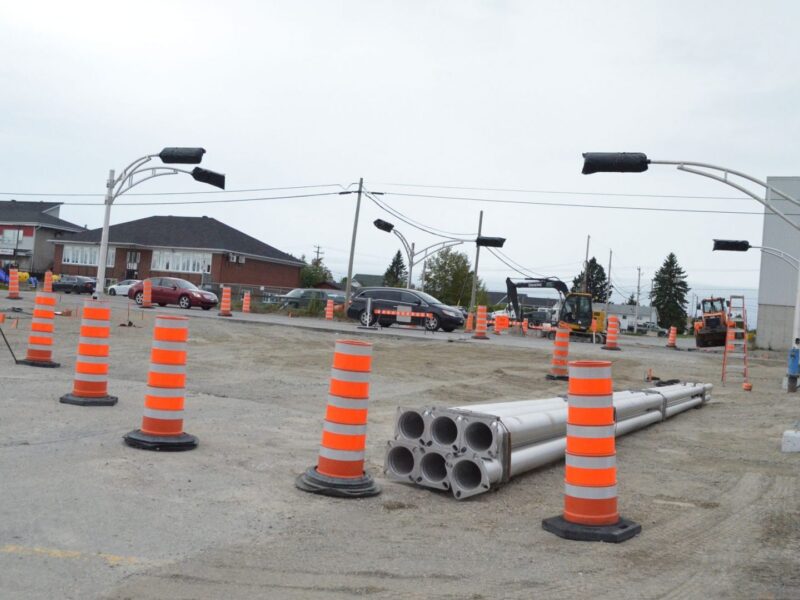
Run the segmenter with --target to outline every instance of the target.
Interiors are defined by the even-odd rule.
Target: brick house
[[[84,228],[59,218],[60,203],[9,200],[0,202],[0,268],[15,264],[23,271],[40,274],[54,265],[54,247],[49,241],[66,233],[84,232]]]
[[[299,287],[302,261],[227,225],[213,218],[204,217],[154,216],[111,226],[109,230],[109,250],[106,275],[108,280],[141,279],[158,276],[173,276],[188,280],[196,284],[225,284],[237,286],[266,286],[288,288]],[[96,276],[101,232],[99,228],[50,240],[55,244],[54,261],[54,272],[62,274]]]

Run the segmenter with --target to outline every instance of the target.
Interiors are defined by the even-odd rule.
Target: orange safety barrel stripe
[[[82,356],[107,357],[109,354],[109,347],[107,343],[89,344],[81,341],[78,346],[78,354]]]
[[[566,482],[574,485],[589,486],[610,486],[616,484],[616,467],[605,469],[589,469],[574,467],[567,465],[565,469],[565,478]]]
[[[151,362],[159,364],[178,365],[185,365],[186,363],[187,352],[184,350],[168,350],[153,348],[151,351]]]
[[[336,450],[359,451],[365,449],[366,439],[366,435],[348,435],[335,433],[323,430],[322,435],[322,445],[328,448]]]
[[[577,523],[589,525],[610,525],[618,522],[619,518],[617,498],[597,500],[577,498],[565,495],[565,503],[563,515],[565,520]]]
[[[188,328],[172,328],[160,327],[157,325],[154,330],[154,340],[172,342],[186,342],[188,339]]]
[[[331,378],[330,383],[329,392],[334,395],[349,398],[360,399],[369,397],[369,382],[360,382],[342,381],[337,379]]]
[[[177,436],[183,433],[183,420],[171,420],[159,419],[143,416],[141,430],[145,434],[160,436]]]
[[[36,345],[41,345],[52,346],[53,342],[51,337],[42,337],[30,335],[28,339],[29,344]]]
[[[82,313],[82,317],[87,319],[100,320],[110,320],[111,316],[111,309],[109,308],[89,306],[84,306]]]
[[[367,423],[368,413],[368,409],[351,409],[338,407],[327,404],[325,419],[332,422],[354,425],[362,425]]]
[[[334,352],[333,368],[349,371],[360,372],[369,372],[371,368],[371,363],[372,357],[369,355],[355,355],[345,354],[338,352]]]
[[[149,394],[145,394],[145,407],[155,409],[176,411],[183,410],[185,401],[184,397],[161,397]]]
[[[364,472],[363,461],[341,461],[327,458],[320,456],[318,459],[317,471],[322,474],[332,477],[347,478],[358,478],[363,476]]]
[[[31,331],[39,333],[54,333],[54,323],[43,323],[31,322]]]
[[[110,336],[110,327],[106,327],[86,326],[82,325],[80,329],[80,335],[83,337],[88,337],[92,338],[105,339]]]
[[[579,408],[570,405],[568,408],[568,422],[575,425],[585,425],[589,426],[600,425],[614,425],[614,407],[600,408]]]
[[[186,379],[186,374],[170,373],[164,373],[149,371],[148,374],[147,383],[149,386],[166,388],[181,388],[185,387]]]
[[[571,453],[589,456],[605,456],[615,454],[615,437],[590,439],[567,436],[566,450]]]
[[[102,375],[108,373],[109,367],[107,363],[100,363],[82,362],[79,355],[76,362],[76,373]]]
[[[568,394],[583,396],[605,396],[613,393],[613,385],[611,379],[578,379],[573,374],[570,378],[568,389]]]

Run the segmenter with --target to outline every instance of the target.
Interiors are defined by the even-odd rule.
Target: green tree
[[[610,291],[606,274],[604,269],[593,256],[588,262],[588,291],[592,296],[594,302],[605,303],[610,296]],[[583,291],[583,285],[585,270],[583,270],[573,279],[572,292],[578,292]]]
[[[300,273],[301,287],[310,288],[332,279],[332,275],[330,271],[325,265],[321,257],[312,259],[310,263],[304,265],[301,269]],[[300,258],[305,264],[305,254]]]
[[[400,250],[398,250],[392,260],[383,277],[383,285],[390,287],[405,287],[407,282],[408,273],[402,256]]]
[[[650,294],[651,304],[657,308],[659,317],[659,326],[666,328],[675,326],[679,332],[683,332],[687,324],[686,299],[689,290],[686,273],[679,265],[675,253],[670,253],[654,276],[653,287]]]
[[[446,304],[466,306],[470,300],[473,273],[466,253],[455,252],[450,248],[445,248],[428,261],[424,277],[424,286],[425,292],[430,294]],[[479,279],[478,286],[480,291],[484,292],[483,285]]]
[[[631,293],[629,297],[626,302],[627,305],[635,306],[637,303],[636,299],[635,294]]]

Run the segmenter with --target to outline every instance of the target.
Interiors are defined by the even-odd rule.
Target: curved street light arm
[[[115,198],[123,192],[118,191],[122,186],[123,182],[131,176],[135,171],[158,155],[158,154],[149,154],[136,159],[123,169],[119,175],[114,181],[113,187],[118,188],[118,190],[113,193],[113,198]]]
[[[394,233],[400,240],[406,252],[407,257],[410,263],[413,259],[414,253],[413,253],[409,244],[404,236],[396,229],[392,229],[392,233]]]
[[[753,248],[758,248],[763,252],[767,254],[778,258],[784,261],[789,264],[794,268],[800,270],[800,260],[778,249],[769,247],[757,246],[750,246]]]
[[[412,263],[415,265],[427,259],[434,254],[446,248],[456,246],[464,243],[464,241],[447,240],[445,241],[436,243],[415,253],[415,255],[422,255],[422,257]]]
[[[126,187],[122,187],[114,194],[113,199],[115,199],[137,185],[152,178],[168,175],[174,175],[180,173],[192,175],[192,172],[187,170],[173,167],[154,167],[134,171],[129,174],[121,184],[127,181],[128,183]],[[133,176],[138,174],[150,172],[150,175],[141,179],[134,181]]]

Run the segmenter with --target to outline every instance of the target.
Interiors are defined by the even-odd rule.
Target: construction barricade
[[[251,294],[249,290],[244,293],[242,304],[242,313],[251,313]]]
[[[380,488],[364,469],[366,437],[368,417],[369,383],[372,355],[372,343],[352,340],[336,340],[329,389],[329,393],[317,465],[309,468],[296,479],[296,486],[303,491],[343,498],[372,496],[380,493]]]
[[[108,395],[109,346],[111,309],[107,302],[89,299],[84,301],[75,368],[73,391],[61,397],[59,402],[82,406],[114,406],[119,398]]]
[[[46,292],[51,293],[53,292],[52,283],[53,283],[52,276],[52,272],[48,270],[45,273],[44,278],[43,291]]]
[[[576,361],[569,364],[564,509],[562,515],[543,520],[542,525],[544,529],[566,539],[589,541],[622,542],[640,533],[641,526],[620,516],[618,512],[615,443],[615,429],[616,425],[610,361]]]
[[[334,308],[334,302],[332,299],[328,299],[326,303],[325,312],[325,320],[333,320]]]
[[[467,318],[465,326],[465,333],[471,333],[473,332],[474,324],[474,316],[472,312],[469,312]]]
[[[376,317],[385,316],[394,316],[398,324],[407,325],[411,327],[415,327],[411,321],[412,318],[422,318],[426,320],[433,318],[433,314],[429,312],[422,312],[406,310],[376,309],[372,312]],[[397,317],[407,318],[408,322],[400,321]],[[380,324],[380,319],[377,319],[378,324]]]
[[[553,343],[553,352],[550,373],[546,375],[546,378],[552,380],[569,380],[568,364],[569,346],[570,329],[565,327],[558,327]]]
[[[478,306],[477,308],[475,330],[474,334],[471,338],[476,339],[484,340],[488,339],[487,332],[487,310],[485,306]]]
[[[10,268],[9,271],[8,292],[7,299],[19,299],[21,298],[19,290],[19,271],[15,268]]]
[[[142,298],[141,308],[151,309],[153,308],[152,297],[152,280],[148,278],[143,281]]]
[[[35,303],[31,323],[31,330],[28,341],[27,355],[25,359],[18,361],[18,363],[30,366],[55,368],[61,365],[52,360],[53,340],[55,317],[56,295],[52,293],[38,292],[35,297]]]
[[[676,345],[677,335],[677,330],[675,326],[671,326],[669,330],[669,335],[668,339],[667,348],[677,349],[677,343]]]
[[[227,317],[232,317],[231,304],[231,288],[227,286],[222,286],[222,297],[220,305],[220,311],[218,312],[218,316]]]
[[[619,351],[620,349],[618,345],[619,327],[619,319],[615,316],[610,316],[607,320],[607,331],[606,344],[601,348],[605,350],[610,350]]]
[[[155,322],[150,367],[148,374],[143,416],[141,428],[133,431],[124,436],[124,441],[132,447],[149,450],[181,451],[194,449],[198,444],[198,438],[183,431],[184,404],[188,332],[188,316],[157,315]]]

